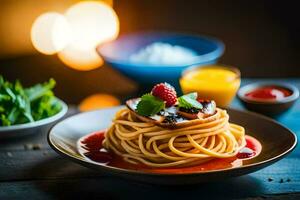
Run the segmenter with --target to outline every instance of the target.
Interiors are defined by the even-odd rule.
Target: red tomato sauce
[[[246,135],[246,140],[247,144],[245,148],[241,150],[237,156],[229,158],[221,159],[214,159],[210,161],[200,164],[194,166],[182,167],[155,168],[150,167],[143,164],[139,164],[135,165],[124,161],[121,157],[114,154],[105,150],[102,145],[104,138],[104,131],[98,131],[100,132],[95,132],[81,138],[78,142],[78,149],[80,153],[88,159],[101,164],[114,167],[126,169],[136,170],[155,173],[186,173],[215,170],[231,168],[238,167],[243,165],[243,160],[252,158],[258,155],[261,151],[262,147],[259,141],[252,137]]]
[[[253,90],[245,94],[246,97],[251,99],[274,100],[280,100],[291,95],[293,93],[289,90],[281,87],[275,86],[263,86],[265,87],[260,87]]]

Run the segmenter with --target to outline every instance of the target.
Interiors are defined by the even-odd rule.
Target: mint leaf
[[[136,112],[140,115],[145,116],[150,116],[156,114],[160,111],[165,108],[165,103],[161,100],[150,94],[146,94],[142,96],[140,101],[137,106]]]
[[[194,93],[190,93],[182,96],[178,98],[179,106],[179,107],[188,108],[186,109],[194,108],[201,109],[203,108],[202,104],[197,101],[197,94],[195,91]]]

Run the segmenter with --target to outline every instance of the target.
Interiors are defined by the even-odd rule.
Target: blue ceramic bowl
[[[178,33],[156,32],[140,32],[121,36],[116,40],[97,47],[97,51],[104,60],[113,67],[125,75],[141,84],[146,84],[148,85],[160,82],[168,82],[177,85],[179,79],[182,71],[188,67],[196,65],[204,65],[217,63],[218,58],[224,53],[224,44],[220,41],[216,39],[204,36]],[[190,49],[196,52],[197,55],[194,62],[177,65],[156,65],[143,62],[133,62],[129,60],[129,56],[148,45],[155,42],[162,42],[174,45],[179,45]]]

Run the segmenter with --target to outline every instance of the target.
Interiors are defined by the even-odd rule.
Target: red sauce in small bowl
[[[119,156],[107,151],[103,148],[102,143],[104,139],[104,131],[98,131],[90,134],[79,139],[78,144],[78,149],[81,155],[92,161],[103,165],[132,170],[137,170],[147,172],[156,173],[173,174],[177,174],[199,172],[231,168],[239,167],[243,165],[243,160],[250,159],[258,155],[261,151],[262,147],[259,141],[252,137],[247,135],[245,136],[247,144],[236,156],[230,158],[218,159],[214,159],[210,161],[200,164],[194,166],[180,167],[156,168],[150,167],[143,164],[138,164],[134,165],[125,161]]]
[[[263,86],[254,89],[249,92],[248,91],[245,95],[248,99],[267,100],[274,100],[276,101],[281,100],[293,94],[292,93],[289,89],[277,86]]]

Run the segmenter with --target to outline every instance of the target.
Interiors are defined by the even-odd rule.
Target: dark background
[[[200,0],[129,0],[114,0],[114,8],[120,19],[120,34],[143,30],[163,30],[183,32],[188,32],[213,36],[222,39],[226,46],[226,51],[219,62],[238,67],[242,73],[242,77],[300,77],[299,44],[299,12],[296,5],[297,1],[285,1],[259,0],[243,1],[239,0],[229,1],[212,0],[208,1]],[[93,71],[85,72],[76,71],[64,66],[56,56],[47,56],[37,53],[32,47],[28,47],[26,51],[11,52],[0,51],[0,74],[11,80],[18,78],[26,85],[44,81],[51,77],[55,78],[58,83],[56,90],[57,95],[70,103],[77,103],[87,95],[98,92],[106,92],[122,97],[137,90],[136,84],[109,67],[105,65]],[[4,6],[0,6],[0,13],[5,10],[7,5],[11,6],[15,1],[4,1]],[[6,29],[0,26],[0,36],[5,37]],[[18,42],[10,41],[14,46],[18,46]],[[55,5],[56,1],[51,1],[51,5]],[[8,48],[0,43],[1,48]],[[18,23],[22,23],[21,15]]]

